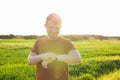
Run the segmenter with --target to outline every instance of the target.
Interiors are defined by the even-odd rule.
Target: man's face
[[[52,39],[56,39],[58,36],[60,31],[61,23],[56,23],[52,21],[48,21],[47,24],[45,24],[46,29],[49,37]]]

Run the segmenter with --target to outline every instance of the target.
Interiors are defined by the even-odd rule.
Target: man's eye
[[[59,30],[60,28],[59,27],[55,27],[49,26],[48,29],[52,29]]]
[[[60,28],[57,27],[56,29],[58,30]]]

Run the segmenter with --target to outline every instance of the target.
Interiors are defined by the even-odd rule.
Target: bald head
[[[60,31],[61,25],[61,19],[59,15],[55,13],[51,13],[53,14],[49,14],[46,19],[46,24],[45,25],[48,35],[50,39],[56,39],[57,38]]]
[[[52,13],[48,15],[46,19],[46,24],[50,21],[51,21],[56,24],[59,24],[57,23],[61,24],[61,18],[58,14],[54,13]]]

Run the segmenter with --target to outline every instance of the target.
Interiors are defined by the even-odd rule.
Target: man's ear
[[[44,24],[45,28],[47,27],[47,24]]]

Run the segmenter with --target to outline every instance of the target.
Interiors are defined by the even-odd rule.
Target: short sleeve
[[[38,39],[37,39],[34,44],[32,49],[31,52],[38,54],[38,41],[39,43]]]
[[[74,50],[75,48],[75,47],[72,42],[72,41],[68,39],[66,43],[66,44],[68,51]]]

